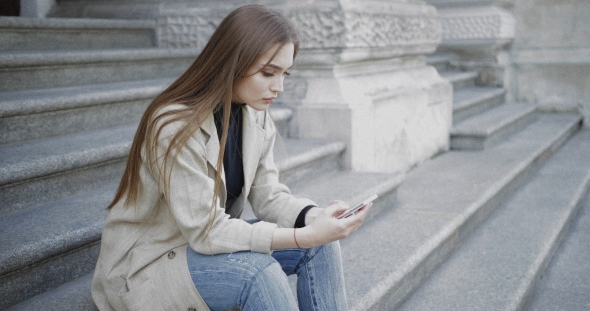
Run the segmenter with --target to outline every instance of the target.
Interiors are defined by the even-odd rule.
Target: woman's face
[[[247,71],[245,77],[237,81],[233,88],[232,98],[232,102],[239,103],[244,103],[254,109],[259,111],[266,110],[277,96],[279,92],[283,92],[283,82],[284,76],[288,74],[287,70],[293,65],[294,45],[290,43],[285,44],[278,52],[269,64],[268,62],[280,44],[276,43],[265,52],[259,58]]]

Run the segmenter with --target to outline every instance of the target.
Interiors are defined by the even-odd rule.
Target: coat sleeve
[[[293,228],[300,212],[307,206],[312,205],[317,206],[314,202],[308,199],[294,197],[287,186],[279,182],[279,172],[274,161],[273,150],[277,133],[276,128],[268,113],[264,113],[261,124],[265,131],[265,136],[264,147],[261,154],[255,176],[250,191],[248,198],[255,214],[257,218],[264,221],[278,224],[278,227]]]
[[[214,186],[214,180],[209,173],[209,164],[206,159],[206,142],[209,137],[200,130],[189,138],[186,144],[177,152],[176,157],[170,156],[168,162],[164,163],[163,156],[171,142],[172,138],[182,126],[182,122],[175,122],[165,126],[158,138],[156,161],[150,165],[150,169],[160,184],[160,188],[164,189],[162,178],[158,178],[162,172],[168,172],[165,177],[169,178],[169,192],[164,198],[164,206],[170,210],[170,214],[190,246],[197,252],[207,254],[228,253],[238,251],[250,250],[255,252],[270,253],[273,232],[277,225],[265,222],[260,222],[252,225],[240,219],[230,219],[218,202],[212,209]],[[212,222],[211,229],[207,232],[208,222]]]

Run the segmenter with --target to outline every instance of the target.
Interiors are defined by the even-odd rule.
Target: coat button
[[[188,308],[188,311],[197,311],[196,308],[192,307]]]
[[[175,257],[176,253],[174,251],[170,251],[168,254],[168,258],[171,259],[173,259]]]

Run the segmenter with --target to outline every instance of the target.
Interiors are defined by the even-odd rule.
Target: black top
[[[235,199],[242,193],[242,189],[244,185],[244,178],[242,154],[242,118],[241,109],[243,105],[235,104],[231,104],[231,112],[228,130],[228,136],[226,144],[223,162],[225,173],[227,197],[229,199]],[[216,126],[219,139],[221,139],[223,109],[219,109],[214,115],[215,124]]]
[[[236,104],[232,103],[231,108],[231,112],[228,130],[228,135],[224,155],[223,164],[225,173],[226,189],[227,199],[235,199],[241,194],[244,184],[243,158],[242,155],[242,108],[244,104]],[[221,139],[222,130],[223,110],[219,109],[214,114],[214,119],[219,139]],[[315,206],[311,205],[304,208],[297,217],[294,228],[300,228],[305,226],[305,217],[308,210]]]

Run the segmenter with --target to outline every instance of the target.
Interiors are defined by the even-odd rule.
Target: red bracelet
[[[294,239],[296,244],[298,248],[301,248],[298,243],[296,237],[296,229],[298,228],[294,228]]]

